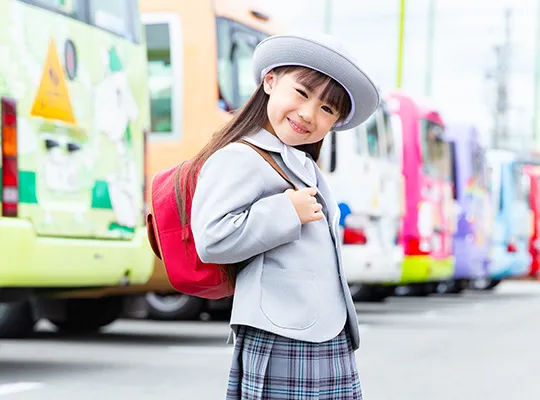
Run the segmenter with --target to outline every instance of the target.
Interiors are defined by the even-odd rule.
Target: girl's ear
[[[263,79],[264,90],[266,94],[270,95],[274,88],[276,84],[277,80],[276,74],[272,71],[271,71],[267,73]]]

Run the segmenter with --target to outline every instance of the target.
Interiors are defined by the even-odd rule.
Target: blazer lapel
[[[339,242],[339,221],[340,213],[339,208],[330,188],[326,181],[324,176],[317,167],[315,171],[317,178],[319,195],[324,202],[326,207],[328,211],[328,218],[330,227],[335,240]]]

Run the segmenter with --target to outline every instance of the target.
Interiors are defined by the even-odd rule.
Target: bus
[[[98,296],[87,298],[74,292],[79,289],[114,287],[146,283],[153,271],[153,256],[147,240],[144,222],[145,202],[145,130],[150,127],[150,104],[148,99],[146,47],[137,2],[129,0],[3,0],[0,4],[0,110],[1,123],[0,182],[1,193],[0,238],[0,320],[0,336],[21,336],[32,330],[37,318],[46,318],[60,329],[77,331],[98,328],[115,320],[124,311],[138,308],[133,296]]]
[[[400,143],[393,128],[392,118],[386,104],[383,100],[378,109],[364,124],[351,130],[337,133],[333,132],[325,138],[319,163],[320,167],[335,195],[341,212],[340,227],[345,271],[354,300],[381,301],[393,294],[395,285],[400,281],[402,272],[403,248],[397,239],[404,208],[403,177],[401,171],[399,153]]]
[[[462,123],[452,123],[447,126],[446,135],[451,144],[454,163],[453,173],[454,177],[454,194],[459,206],[457,229],[453,238],[453,252],[455,259],[455,269],[451,280],[443,284],[444,292],[457,294],[470,286],[471,282],[485,278],[489,275],[491,242],[493,219],[493,207],[488,187],[485,155],[486,149],[480,142],[479,132],[473,125]]]
[[[531,258],[531,264],[528,273],[528,277],[533,278],[538,278],[540,274],[540,166],[538,166],[540,160],[537,160],[537,163],[533,164],[528,164],[524,166],[524,172],[530,181],[529,185],[530,189],[529,194],[529,202],[533,220],[532,232],[529,241],[529,251]]]
[[[453,164],[450,144],[446,139],[444,133],[445,127],[441,115],[434,109],[424,106],[409,96],[401,92],[393,92],[388,95],[388,103],[392,114],[397,117],[396,126],[402,136],[402,170],[405,177],[406,209],[400,236],[404,250],[403,272],[400,283],[408,286],[409,294],[418,295],[427,295],[435,291],[439,283],[449,280],[452,276],[454,269],[454,259],[452,253],[452,238],[456,229],[455,202],[452,177]]]
[[[170,167],[194,156],[217,130],[231,118],[231,113],[243,105],[256,89],[251,68],[251,58],[256,45],[266,37],[279,32],[279,27],[264,9],[251,7],[252,2],[245,0],[200,0],[194,1],[140,0],[147,41],[151,121],[147,175],[150,179],[157,171]],[[216,317],[230,311],[229,301],[208,301],[178,293],[172,289],[161,262],[155,258],[155,271],[148,284],[134,290],[147,292],[148,316],[158,319],[187,319],[196,318],[204,311],[209,311]]]
[[[533,231],[533,215],[530,205],[530,179],[524,172],[524,163],[516,153],[510,151],[498,149],[490,149],[486,154],[486,162],[488,174],[488,181],[494,209],[493,224],[493,241],[491,251],[491,261],[488,278],[476,280],[473,287],[484,290],[490,290],[498,286],[504,278],[524,277],[528,273],[532,258],[529,252],[529,241]]]

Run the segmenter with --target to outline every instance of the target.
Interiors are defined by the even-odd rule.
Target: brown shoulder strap
[[[265,150],[260,148],[253,144],[245,140],[241,140],[237,142],[247,145],[256,151],[266,161],[270,164],[275,171],[279,173],[279,175],[285,179],[295,190],[298,190],[297,186],[296,186],[270,154],[270,153]]]

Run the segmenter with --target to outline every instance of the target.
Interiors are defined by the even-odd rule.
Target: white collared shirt
[[[291,146],[286,145],[291,152],[300,162],[308,173],[313,182],[317,185],[317,179],[313,163],[307,158],[306,153]]]

